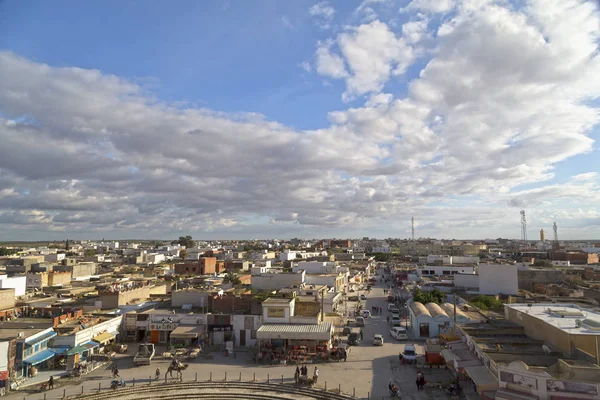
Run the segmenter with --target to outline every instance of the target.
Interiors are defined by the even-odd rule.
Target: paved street
[[[347,362],[336,362],[316,364],[320,371],[318,388],[336,389],[340,387],[342,391],[348,394],[356,393],[358,398],[388,398],[388,383],[393,380],[399,388],[403,399],[423,399],[448,398],[442,390],[428,388],[421,392],[417,392],[415,381],[417,366],[402,365],[399,361],[398,354],[403,350],[405,343],[396,341],[390,337],[386,316],[387,301],[383,293],[383,284],[378,282],[371,292],[366,301],[365,309],[371,310],[371,306],[381,306],[384,310],[383,315],[376,315],[368,319],[366,325],[363,329],[364,339],[360,346],[351,347]],[[238,352],[235,358],[213,353],[213,359],[199,358],[192,362],[183,376],[184,380],[199,380],[208,380],[212,374],[212,380],[224,380],[227,373],[227,380],[239,380],[241,373],[242,380],[252,380],[255,376],[258,381],[266,381],[268,377],[272,381],[281,382],[283,376],[284,383],[292,383],[295,366],[253,364],[248,353]],[[99,386],[105,390],[111,381],[110,366],[107,365],[82,378],[57,380],[56,390],[46,392],[46,399],[61,399],[65,390],[67,396],[79,394],[82,390],[86,393],[97,390]],[[150,376],[154,376],[156,367],[160,367],[163,375],[170,361],[157,357],[150,366],[135,367],[132,362],[132,358],[128,356],[117,361],[121,376],[131,385],[135,379],[136,385],[147,384]],[[421,369],[429,383],[446,382],[451,379],[450,373],[443,369]],[[23,392],[12,393],[8,398],[35,400],[44,399],[44,394]],[[379,347],[373,346],[371,341],[374,334],[383,334],[385,341],[384,346]],[[408,343],[416,344],[418,353],[423,354],[422,343],[409,339]],[[160,381],[152,381],[152,385],[164,383],[164,374]],[[473,395],[467,394],[469,399],[478,399]],[[314,366],[308,365],[311,375]],[[162,351],[159,347],[157,355]]]

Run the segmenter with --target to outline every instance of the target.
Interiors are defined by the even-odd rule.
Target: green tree
[[[499,300],[493,296],[480,295],[473,297],[470,301],[471,304],[480,309],[485,311],[490,309],[493,310],[499,310],[503,308],[503,303]]]
[[[182,236],[176,241],[172,242],[172,244],[178,244],[187,248],[192,248],[195,246],[195,242],[192,240],[192,236],[188,235],[186,236]]]
[[[233,272],[229,271],[231,272],[227,272],[223,280],[223,283],[230,283],[234,285],[237,285],[241,283],[241,281],[237,273]]]
[[[416,289],[413,295],[413,300],[416,302],[420,302],[424,304],[431,303],[441,304],[445,298],[445,294],[442,292],[436,289],[430,292],[425,292],[420,289]]]
[[[179,258],[180,256],[181,260],[185,260],[187,258],[188,254],[187,250],[185,249],[181,249],[179,252]]]
[[[85,249],[84,252],[84,257],[91,257],[97,254],[95,249]]]

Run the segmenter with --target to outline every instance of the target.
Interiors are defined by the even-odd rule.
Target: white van
[[[390,330],[390,336],[397,340],[408,340],[408,337],[406,329],[402,327],[392,327]]]

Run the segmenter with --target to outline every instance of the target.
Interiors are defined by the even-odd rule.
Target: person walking
[[[295,371],[294,378],[296,385],[299,381],[300,377],[300,368],[297,366]]]
[[[113,371],[113,378],[120,377],[119,372],[117,365],[115,365]]]
[[[156,380],[158,380],[160,376],[160,369],[161,368],[157,367],[155,372]]]
[[[313,375],[313,381],[315,385],[318,381],[319,371],[317,367],[315,365],[315,367]]]
[[[48,388],[50,389],[54,389],[54,380],[53,376],[50,376],[48,383]]]
[[[363,331],[361,328],[360,333],[360,338],[362,342],[363,339]]]

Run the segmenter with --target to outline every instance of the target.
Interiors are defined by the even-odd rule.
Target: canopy
[[[487,367],[483,365],[479,365],[477,366],[466,366],[464,370],[477,386],[478,392],[489,390],[493,390],[498,389],[498,381],[495,376],[491,373]]]
[[[104,333],[103,333],[94,337],[93,340],[103,345],[116,338],[115,337],[115,336],[110,333],[106,332]]]
[[[457,358],[456,354],[450,350],[449,349],[445,349],[441,351],[440,354],[444,359],[447,362],[451,362]]]
[[[184,339],[193,339],[198,338],[198,334],[202,333],[201,327],[197,326],[179,326],[170,333],[170,338],[176,339],[174,338]]]
[[[67,352],[67,355],[71,355],[80,354],[87,351],[99,346],[99,343],[94,341],[89,341],[87,342],[75,347]]]
[[[331,339],[332,331],[332,323],[320,323],[318,324],[264,324],[257,330],[257,339],[276,339],[299,340],[316,340],[327,341]]]
[[[28,358],[23,360],[24,363],[32,365],[36,365],[53,357],[56,354],[51,350],[47,349],[40,352],[39,352]]]

